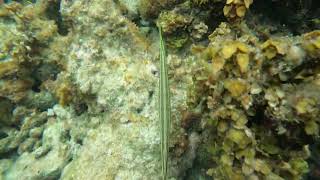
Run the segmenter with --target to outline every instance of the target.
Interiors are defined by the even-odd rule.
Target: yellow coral
[[[221,52],[223,57],[226,59],[230,58],[233,55],[238,51],[245,53],[248,53],[249,51],[249,49],[246,44],[243,43],[238,41],[234,41],[230,42],[227,42],[223,47]]]
[[[248,9],[253,2],[253,0],[244,0],[245,7]]]
[[[306,98],[302,98],[304,99],[299,100],[295,107],[295,110],[296,108],[298,114],[304,114],[312,111],[313,107],[316,105],[316,101],[312,100],[314,99]]]
[[[244,6],[240,6],[236,9],[236,13],[238,17],[244,17],[246,11],[246,7]]]
[[[249,56],[248,54],[240,53],[238,54],[237,55],[237,64],[239,65],[240,69],[241,72],[243,73],[247,72],[248,67],[249,63]]]
[[[233,129],[230,129],[227,133],[226,137],[230,140],[236,144],[241,148],[244,148],[251,142],[243,130],[240,130],[232,128]]]
[[[312,57],[317,58],[315,57],[320,57],[320,30],[315,30],[317,31],[314,31],[307,33],[303,35],[303,46],[309,54]]]
[[[247,45],[246,44],[239,41],[229,41],[224,44],[223,45],[222,50],[218,47],[213,46],[206,49],[206,55],[212,58],[212,70],[214,75],[215,75],[220,71],[223,69],[227,59],[230,59],[233,55],[237,54],[237,62],[240,68],[240,71],[244,73],[245,71],[246,73],[249,63],[249,49]]]
[[[228,59],[237,51],[237,46],[235,46],[235,45],[231,43],[226,45],[222,48],[222,54],[223,58]]]
[[[268,164],[264,161],[260,159],[258,159],[254,161],[254,169],[259,172],[260,172],[265,175],[269,175],[267,174],[271,173],[271,169]]]
[[[223,154],[220,159],[220,160],[222,164],[232,166],[233,162],[233,158],[234,159],[232,156],[225,154]]]
[[[219,56],[215,56],[217,57],[213,58],[212,63],[212,70],[214,75],[218,73],[219,71],[223,69],[225,63],[225,59],[224,59]]]
[[[238,42],[235,43],[237,47],[238,50],[244,53],[249,53],[249,49],[247,45],[244,43],[238,41]]]
[[[244,17],[247,10],[253,2],[253,0],[227,0],[226,5],[225,5],[223,10],[224,14],[227,18],[234,19],[236,19]]]
[[[304,127],[306,134],[311,135],[317,135],[315,136],[319,135],[319,125],[314,121],[307,121],[305,124],[305,129]]]
[[[230,92],[233,97],[238,97],[245,93],[246,92],[248,87],[246,82],[242,80],[233,79],[229,79],[224,81],[224,87]]]
[[[236,122],[234,122],[234,126],[238,128],[243,128],[247,122],[248,121],[246,117],[243,113],[244,112],[241,112],[233,110],[233,111],[230,112],[231,118],[231,119]]]
[[[280,40],[270,39],[268,40],[261,45],[263,46],[261,46],[264,52],[264,55],[269,59],[270,59],[274,58],[277,54],[281,55],[285,55],[286,53],[286,49],[288,49],[286,44]]]

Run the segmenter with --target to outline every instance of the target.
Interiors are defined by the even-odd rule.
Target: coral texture
[[[316,0],[155,0],[22,0],[0,1],[0,179],[105,179],[109,180],[118,179],[161,179],[160,142],[160,125],[158,120],[159,40],[157,26],[162,28],[167,51],[169,84],[171,96],[172,121],[170,129],[168,174],[170,179],[184,180],[203,179],[320,179],[320,156],[319,126],[320,106],[320,3]]]
[[[245,31],[246,25],[241,23],[242,33],[237,35],[228,25],[223,23],[209,37],[211,42],[200,54],[202,63],[195,68],[194,84],[195,90],[190,93],[191,99],[195,97],[202,98],[206,93],[206,120],[209,128],[214,128],[214,142],[210,148],[217,166],[208,170],[208,174],[216,178],[224,177],[233,179],[238,178],[244,179],[251,178],[273,178],[298,179],[308,172],[309,145],[303,140],[307,136],[319,137],[319,109],[319,77],[316,66],[304,68],[307,64],[316,64],[319,57],[314,55],[312,50],[308,50],[306,43],[315,48],[314,43],[318,36],[313,36],[312,40],[305,38],[318,33],[315,31],[301,36],[288,38],[278,37],[261,42],[255,35]],[[303,74],[306,70],[309,74]],[[284,150],[283,144],[287,146]],[[199,102],[197,99],[194,103]]]

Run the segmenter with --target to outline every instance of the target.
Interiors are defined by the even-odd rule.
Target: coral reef
[[[159,123],[157,113],[159,68],[158,35],[157,26],[161,26],[168,53],[168,73],[171,96],[172,122],[170,130],[168,174],[170,179],[318,179],[320,175],[319,109],[320,105],[320,45],[319,0],[268,0],[264,1],[242,0],[76,0],[29,0],[0,1],[0,179],[161,179]]]
[[[228,24],[223,23],[209,36],[210,44],[200,53],[201,63],[195,67],[194,85],[195,89],[190,92],[190,97],[195,105],[206,95],[206,107],[205,114],[208,128],[216,128],[213,132],[214,142],[209,148],[217,166],[208,170],[208,174],[216,178],[224,177],[231,179],[238,178],[242,179],[269,178],[300,179],[309,171],[307,160],[310,154],[309,148],[319,135],[319,122],[318,118],[319,96],[319,55],[313,54],[319,51],[315,44],[318,37],[318,30],[296,37],[274,37],[263,42],[252,33],[247,31],[247,26],[242,22],[240,34],[233,30]],[[307,136],[311,141],[304,141]]]
[[[41,20],[40,18],[35,16],[40,14],[40,8],[36,8],[34,4],[24,8],[21,4],[15,3],[10,4],[1,6],[1,20],[0,31],[2,40],[0,44],[1,48],[0,73],[0,95],[1,99],[0,102],[5,108],[1,111],[1,124],[12,126],[20,126],[20,120],[15,119],[13,115],[15,109],[17,109],[22,105],[28,104],[30,99],[34,100],[33,105],[37,100],[31,96],[37,96],[34,88],[39,85],[33,73],[37,68],[41,66],[41,60],[37,60],[42,56],[37,51],[41,50],[40,44],[36,41],[50,41],[51,36],[55,33],[56,29],[55,25],[50,21]],[[33,25],[27,26],[26,21]],[[7,152],[7,150],[0,150],[3,152]],[[30,108],[40,108],[35,106]],[[48,26],[45,28],[42,26]],[[48,99],[49,102],[52,99]]]
[[[43,86],[49,81],[55,81],[59,72],[64,68],[64,48],[68,43],[68,38],[60,36],[58,32],[58,27],[55,21],[50,19],[46,14],[52,1],[38,1],[37,3],[23,2],[19,3],[13,2],[1,5],[0,10],[0,35],[1,39],[0,44],[0,107],[0,117],[1,131],[0,150],[1,164],[9,166],[2,170],[1,179],[18,179],[26,177],[33,178],[50,177],[54,178],[58,176],[61,169],[68,160],[69,156],[67,152],[68,148],[62,147],[57,143],[61,140],[57,139],[55,143],[52,139],[58,137],[59,134],[48,134],[50,127],[50,119],[47,111],[58,103],[53,91]],[[23,171],[21,169],[25,168],[25,164],[34,164]],[[14,162],[9,163],[11,159],[15,159]],[[61,156],[64,150],[66,155]],[[51,166],[46,162],[51,161]],[[46,156],[45,160],[40,158]]]

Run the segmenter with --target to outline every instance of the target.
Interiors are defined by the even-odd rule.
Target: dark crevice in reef
[[[51,80],[56,80],[57,76],[61,71],[61,69],[58,65],[51,63],[41,63],[32,73],[32,77],[34,78],[36,82],[41,82],[41,83],[45,81],[50,79]]]
[[[255,0],[250,9],[250,11],[257,15],[261,14],[259,22],[266,21],[270,21],[274,24],[278,24],[279,28],[277,29],[286,29],[290,31],[293,35],[297,35],[311,31],[320,28],[320,0],[294,0],[290,1],[274,0]]]
[[[41,91],[40,87],[42,83],[40,82],[42,81],[35,80],[33,86],[31,88],[33,92],[39,93]]]
[[[61,14],[60,9],[61,0],[56,0],[58,1],[52,1],[50,2],[46,12],[46,14],[48,17],[50,19],[55,21],[58,27],[58,33],[61,35],[66,36],[69,32],[69,27],[68,23],[63,21],[63,18]]]
[[[312,144],[314,143],[314,139],[310,136],[305,133],[304,130],[300,130],[298,125],[294,124],[291,124],[286,126],[286,128],[290,130],[296,130],[289,133],[291,133],[289,137],[288,134],[286,134],[280,135],[277,140],[278,140],[278,146],[282,149],[284,149],[297,150],[297,151],[302,149],[303,145],[308,144]]]
[[[6,152],[1,152],[0,155],[0,160],[3,159],[14,158],[18,156],[17,150],[19,149],[17,148],[13,148],[15,149],[10,149],[10,151]]]
[[[204,144],[199,146],[196,154],[202,154],[200,155],[202,156],[197,155],[193,163],[193,166],[186,171],[185,176],[181,179],[188,180],[200,179],[199,176],[204,180],[209,180],[213,178],[209,176],[206,173],[206,169],[209,169],[210,167],[214,167],[214,163],[211,163],[213,162],[209,160],[211,155],[207,150],[205,147],[205,145]]]
[[[266,106],[258,105],[257,106],[256,111],[254,115],[255,116],[250,117],[249,115],[249,119],[247,125],[250,128],[255,125],[259,125],[259,126],[269,122],[270,120],[265,116],[265,112]]]
[[[301,76],[305,78],[309,77],[314,75],[314,71],[315,71],[320,68],[320,61],[314,60],[313,59],[297,67],[293,70],[286,74],[286,75],[288,78],[288,80],[283,82],[283,83],[298,84],[302,83],[303,81],[304,80],[300,78],[296,78],[297,76]]]
[[[320,146],[320,142],[318,141],[310,145],[311,154],[308,160],[309,164],[311,164],[310,169],[311,169],[309,174],[307,175],[306,179],[311,180],[315,180],[319,178],[320,176],[320,151],[319,153]]]
[[[81,102],[74,105],[76,106],[74,107],[76,115],[79,116],[84,113],[88,111],[88,106],[85,102]]]
[[[48,180],[56,180],[60,179],[62,172],[63,168],[60,168],[56,169],[56,170],[49,173],[45,176],[41,175],[39,175],[37,179]]]
[[[2,131],[0,131],[0,139],[2,139],[8,137],[8,134]]]
[[[223,10],[224,4],[222,3],[215,3],[211,6],[209,6],[209,15],[208,15],[201,11],[199,12],[201,13],[197,14],[197,17],[201,17],[198,19],[204,19],[205,21],[205,23],[208,27],[208,32],[213,32],[221,23],[222,22],[226,22],[227,20],[223,14]]]

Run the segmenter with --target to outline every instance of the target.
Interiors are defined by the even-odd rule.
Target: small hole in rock
[[[33,92],[39,93],[41,91],[40,86],[41,86],[41,82],[40,81],[36,81],[32,87],[33,88],[31,88]]]
[[[81,139],[77,139],[76,142],[77,144],[82,145],[83,145],[83,140]]]
[[[88,105],[85,103],[82,103],[75,105],[75,111],[77,116],[79,116],[88,110]]]

